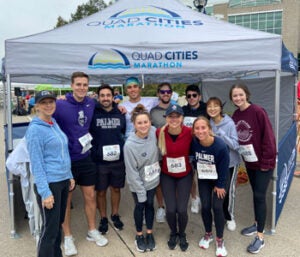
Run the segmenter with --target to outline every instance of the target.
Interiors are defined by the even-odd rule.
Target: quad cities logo
[[[106,50],[102,50],[92,54],[93,55],[89,58],[88,65],[88,69],[182,69],[187,61],[189,62],[198,60],[198,51],[196,50],[160,51],[134,51],[128,54],[125,54],[119,50],[115,49],[108,49]]]
[[[200,20],[194,20],[184,19],[178,14],[174,12],[164,8],[153,6],[145,6],[143,7],[126,9],[114,14],[105,20],[97,20],[87,23],[87,26],[100,26],[106,29],[117,29],[129,27],[142,27],[149,26],[169,28],[182,29],[191,26],[196,26],[203,25],[203,22]]]

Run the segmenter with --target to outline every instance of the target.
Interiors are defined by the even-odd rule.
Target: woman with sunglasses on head
[[[36,103],[35,107],[37,111],[37,117],[33,118],[29,126],[25,136],[31,163],[31,169],[34,179],[34,189],[42,218],[42,228],[37,250],[37,257],[62,257],[61,244],[61,238],[62,224],[64,220],[67,202],[68,192],[74,188],[75,184],[71,171],[71,163],[68,148],[68,140],[66,136],[61,130],[55,120],[52,116],[56,108],[56,97],[48,91],[42,91],[36,94]]]
[[[253,193],[254,210],[255,220],[254,224],[243,229],[241,233],[246,236],[250,236],[256,233],[256,236],[247,248],[247,251],[251,253],[258,253],[265,244],[263,234],[266,217],[266,195],[268,186],[271,179],[276,162],[276,142],[271,123],[265,110],[261,107],[255,104],[249,103],[250,92],[246,85],[239,83],[231,87],[229,95],[230,99],[238,109],[233,114],[232,118],[236,125],[240,146],[240,152],[244,160],[247,172]]]
[[[218,97],[210,97],[207,102],[207,112],[210,118],[210,124],[212,128],[213,134],[221,138],[227,145],[229,149],[230,156],[229,173],[228,185],[226,187],[227,193],[224,200],[224,213],[228,230],[233,231],[236,229],[236,223],[234,217],[234,210],[236,187],[236,183],[238,167],[241,160],[238,152],[239,148],[238,137],[235,125],[233,121],[227,114],[223,114],[223,105],[221,101]]]
[[[216,229],[216,256],[227,256],[227,251],[225,247],[223,238],[224,226],[224,220],[223,205],[226,194],[226,186],[229,170],[229,153],[228,148],[222,139],[213,135],[212,129],[209,121],[206,117],[200,116],[194,121],[192,130],[194,137],[191,146],[191,155],[194,160],[194,164],[198,177],[198,188],[202,206],[201,213],[205,229],[205,234],[199,242],[199,247],[203,249],[209,248],[209,244],[213,241],[212,226],[213,216]],[[214,214],[212,216],[212,209]]]
[[[189,159],[190,145],[192,138],[191,129],[183,125],[183,110],[178,104],[171,104],[166,111],[166,125],[157,130],[158,144],[162,157],[162,171],[160,180],[163,194],[166,206],[166,218],[171,231],[168,243],[168,247],[172,250],[176,248],[178,240],[181,251],[186,251],[189,245],[186,236],[185,232],[188,220],[187,209],[192,182],[192,168]]]
[[[124,150],[124,158],[126,170],[126,177],[129,188],[132,193],[135,204],[134,213],[134,218],[136,229],[136,235],[135,239],[136,249],[140,252],[144,252],[147,250],[153,251],[156,247],[155,242],[152,232],[154,216],[154,198],[157,187],[159,183],[160,168],[159,163],[159,151],[157,147],[157,142],[155,132],[155,128],[151,126],[150,114],[148,113],[143,105],[138,104],[133,110],[131,114],[131,120],[134,126],[135,132],[130,134],[125,143]],[[143,219],[145,213],[146,229],[146,239],[143,234]]]

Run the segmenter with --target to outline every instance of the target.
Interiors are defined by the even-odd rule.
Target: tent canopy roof
[[[198,81],[206,77],[224,77],[255,70],[275,70],[280,69],[281,48],[281,36],[249,29],[234,25],[197,12],[185,6],[177,0],[120,0],[111,6],[84,19],[53,30],[21,38],[5,40],[5,65],[6,73],[11,75],[12,82],[43,83],[64,83],[68,81],[71,73],[79,70],[88,73],[91,77],[93,82],[122,83],[127,75],[143,76],[144,80],[158,81],[165,80],[167,74],[169,81],[184,82]]]

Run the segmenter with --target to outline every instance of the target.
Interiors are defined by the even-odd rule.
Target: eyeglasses
[[[172,94],[172,90],[160,90],[159,93],[162,94]]]
[[[195,98],[199,95],[195,93],[193,94],[188,94],[187,97],[189,99],[193,97],[194,98]]]

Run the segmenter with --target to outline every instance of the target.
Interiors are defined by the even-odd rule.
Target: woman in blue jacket
[[[31,165],[31,169],[34,179],[34,189],[41,214],[43,223],[40,239],[38,244],[37,257],[62,257],[62,252],[60,247],[61,241],[61,225],[64,221],[68,192],[74,188],[75,184],[71,171],[70,160],[67,137],[60,129],[56,122],[52,117],[56,107],[56,97],[48,91],[41,91],[36,96],[36,102],[37,116],[31,122],[26,133],[26,139]]]

